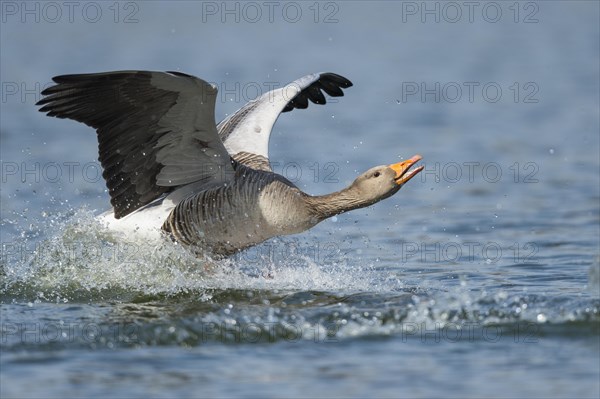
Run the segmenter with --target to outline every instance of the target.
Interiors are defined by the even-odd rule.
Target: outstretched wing
[[[57,84],[42,91],[44,98],[37,103],[44,106],[39,110],[50,116],[72,119],[86,124],[96,129],[99,143],[99,159],[104,169],[103,176],[106,181],[116,218],[120,218],[149,203],[174,187],[194,182],[222,183],[232,178],[234,173],[230,158],[218,135],[214,117],[217,89],[203,80],[178,72],[118,71],[104,73],[57,76],[53,79]]]
[[[268,144],[272,128],[281,113],[290,111],[296,108],[303,109],[308,107],[308,100],[316,104],[325,104],[326,100],[323,92],[333,97],[344,96],[342,88],[348,88],[353,85],[349,80],[342,76],[332,73],[318,73],[305,76],[281,88],[270,91],[249,102],[240,109],[219,123],[217,127],[221,139],[232,157],[241,163],[254,168],[270,170],[268,159]]]

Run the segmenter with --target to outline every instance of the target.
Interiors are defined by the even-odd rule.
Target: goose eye
[[[374,175],[374,177],[379,177],[381,173],[379,172],[375,172]]]

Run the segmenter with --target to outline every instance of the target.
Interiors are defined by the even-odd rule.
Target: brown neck
[[[365,207],[377,202],[376,200],[366,200],[358,195],[355,191],[352,186],[350,186],[340,191],[320,196],[306,196],[305,201],[308,206],[311,213],[321,221],[330,217],[352,210]]]

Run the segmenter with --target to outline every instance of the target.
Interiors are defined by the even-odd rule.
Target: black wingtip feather
[[[330,72],[320,74],[318,79],[304,89],[285,106],[282,112],[288,112],[296,108],[300,109],[304,109],[308,107],[308,100],[318,105],[326,104],[326,99],[323,92],[332,97],[340,97],[345,95],[342,89],[345,89],[353,86],[353,83],[348,79],[340,75]]]
[[[321,78],[327,78],[327,80],[330,80],[334,82],[339,86],[344,88],[348,88],[353,86],[353,83],[348,79],[340,75],[334,73],[328,72],[326,73],[321,74]]]

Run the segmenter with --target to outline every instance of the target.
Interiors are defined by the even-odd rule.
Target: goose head
[[[423,166],[410,170],[412,166],[422,159],[421,155],[416,155],[409,159],[395,164],[376,166],[359,175],[347,189],[350,194],[361,200],[367,206],[389,197],[397,192],[405,184],[422,170]]]
[[[422,159],[420,155],[416,155],[411,158],[396,164],[376,166],[359,175],[350,186],[340,191],[321,196],[309,196],[305,198],[311,212],[315,215],[317,220],[323,220],[332,216],[352,210],[369,206],[391,196],[400,190],[402,186],[423,170],[423,166],[412,169],[410,168]]]

